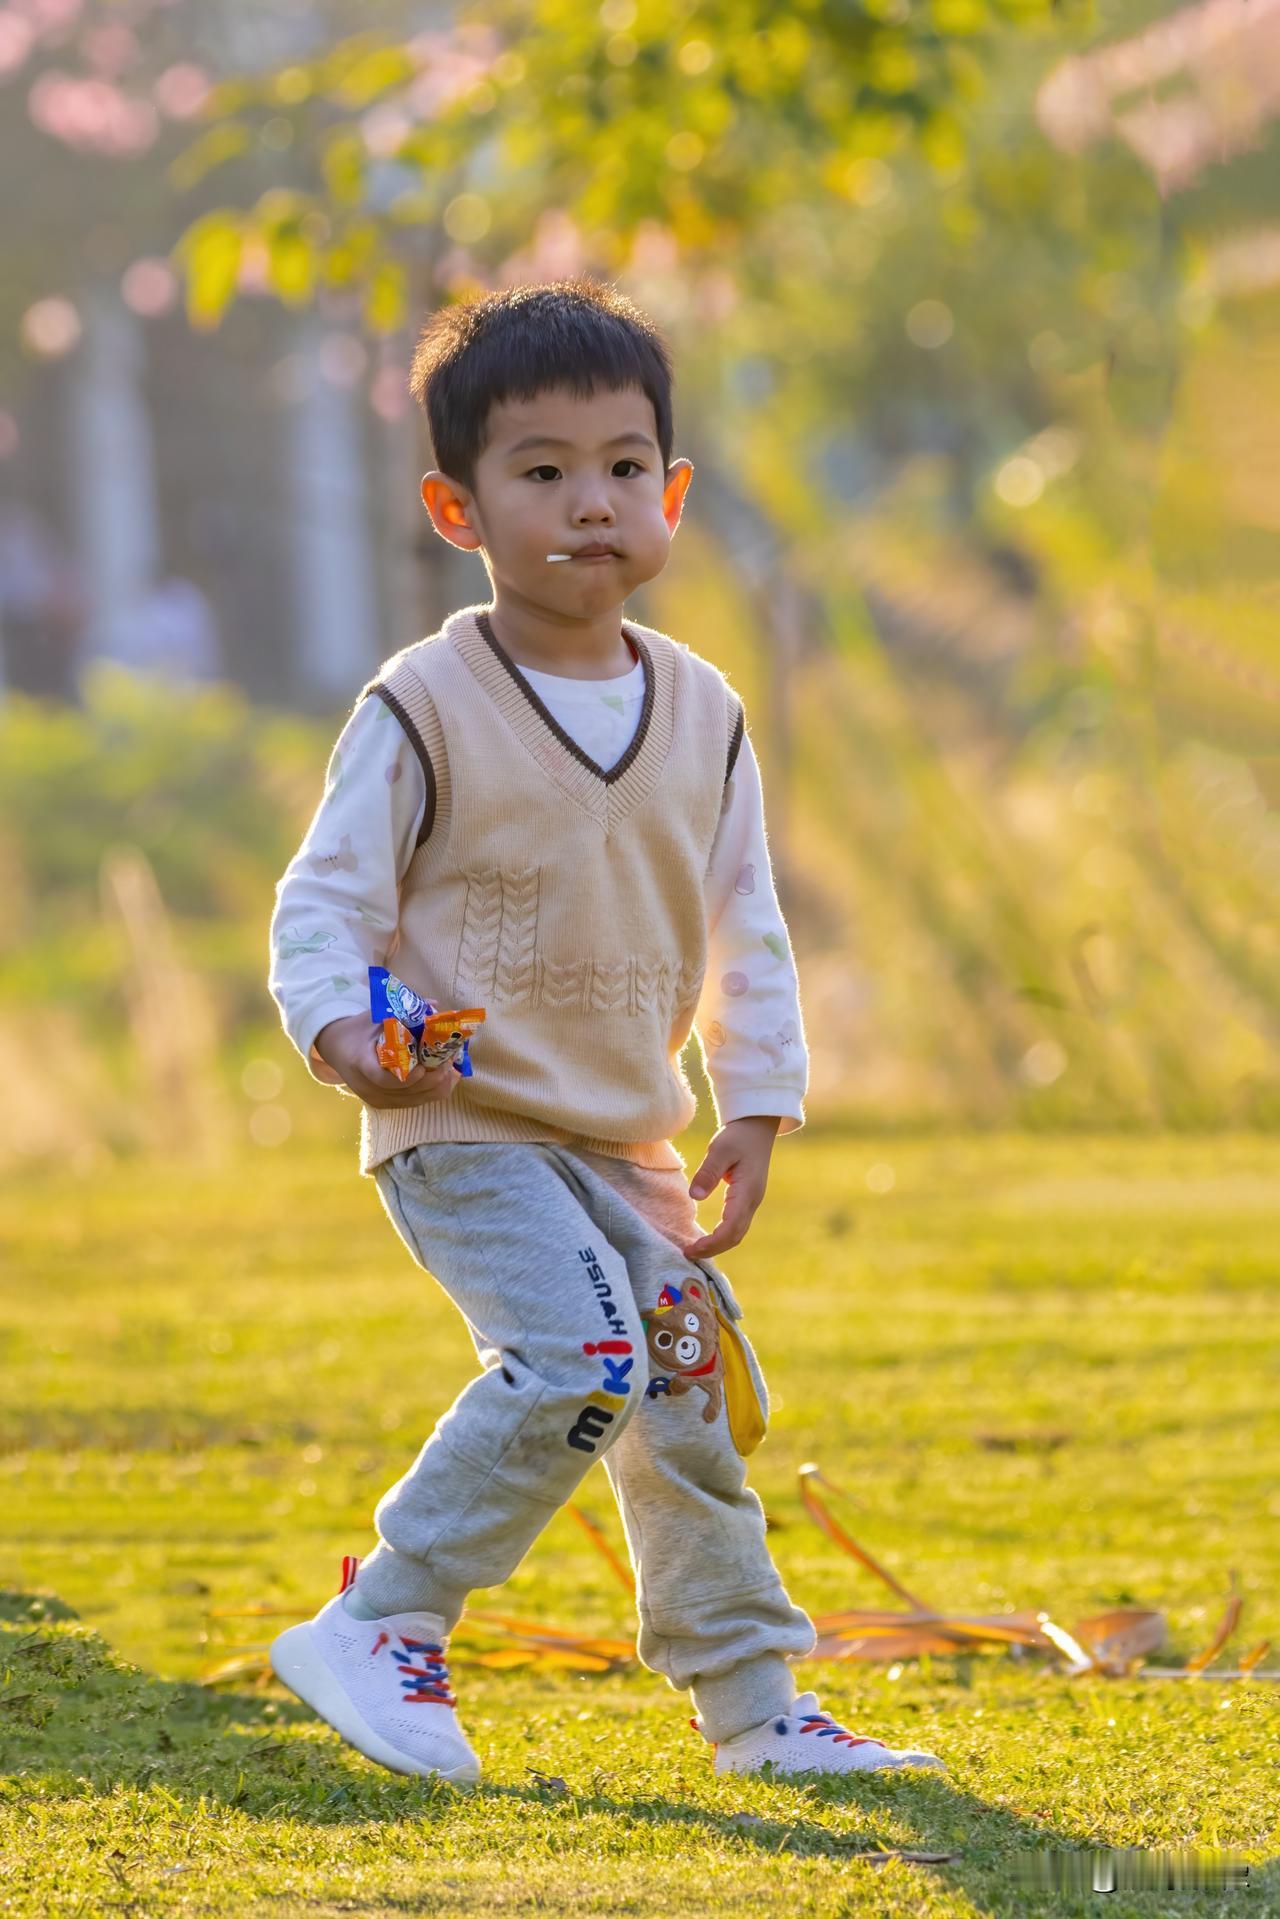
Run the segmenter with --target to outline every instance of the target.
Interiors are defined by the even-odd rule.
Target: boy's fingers
[[[360,1074],[361,1083],[352,1087],[366,1103],[382,1109],[414,1104],[420,1101],[425,1083],[438,1078],[441,1069],[416,1062],[403,1083],[393,1072],[374,1061],[372,1069]],[[451,1064],[446,1062],[443,1069],[450,1075],[450,1079],[456,1078]],[[442,1081],[435,1087],[435,1096],[440,1097],[445,1088]]]
[[[694,1240],[683,1249],[687,1256],[707,1257],[737,1245],[744,1239],[763,1195],[739,1182],[735,1185],[730,1183],[720,1222],[708,1234]]]
[[[438,1099],[443,1096],[456,1077],[451,1063],[445,1062],[441,1065],[418,1065],[403,1088],[407,1103],[415,1103],[426,1093]]]
[[[709,1235],[694,1241],[683,1249],[686,1256],[699,1259],[709,1257],[719,1252],[730,1249],[740,1243],[745,1234],[732,1231],[723,1222]]]
[[[690,1184],[690,1195],[697,1200],[707,1197],[725,1176],[730,1166],[720,1164],[719,1155],[709,1150]]]

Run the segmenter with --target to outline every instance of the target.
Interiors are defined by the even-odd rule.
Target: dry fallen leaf
[[[635,1583],[633,1574],[622,1562],[609,1543],[597,1521],[574,1503],[568,1502],[568,1510],[584,1529],[626,1590],[634,1595]]]
[[[825,1509],[813,1491],[813,1482],[818,1479],[825,1485],[830,1484],[815,1463],[809,1462],[799,1468],[800,1492],[802,1502],[820,1527],[843,1549],[897,1592],[916,1613],[924,1613],[932,1610],[915,1598],[844,1531]],[[831,1484],[831,1490],[838,1493],[839,1489]]]
[[[1159,1649],[1165,1641],[1165,1621],[1162,1612],[1133,1608],[1112,1609],[1077,1622],[1074,1636],[1098,1668],[1116,1676],[1126,1676],[1145,1660],[1146,1655]]]
[[[198,1676],[198,1683],[206,1688],[234,1682],[248,1681],[256,1686],[263,1686],[275,1678],[265,1648],[227,1657],[203,1669]]]
[[[1233,1634],[1239,1622],[1243,1606],[1243,1602],[1237,1589],[1237,1574],[1233,1568],[1230,1572],[1230,1595],[1224,1612],[1213,1637],[1208,1646],[1187,1660],[1186,1670],[1199,1672],[1209,1665]]]
[[[913,1656],[1006,1646],[1013,1653],[1024,1647],[1061,1653],[1066,1659],[1065,1675],[1169,1677],[1280,1677],[1257,1667],[1270,1642],[1263,1641],[1242,1663],[1238,1675],[1213,1675],[1204,1670],[1236,1630],[1242,1609],[1235,1570],[1230,1572],[1231,1594],[1213,1640],[1182,1669],[1145,1668],[1146,1656],[1164,1643],[1165,1615],[1153,1608],[1115,1608],[1079,1621],[1073,1634],[1057,1624],[1044,1609],[995,1615],[942,1614],[923,1606],[837,1523],[817,1494],[816,1483],[845,1498],[812,1461],[800,1468],[800,1497],[811,1517],[838,1546],[910,1602],[912,1612],[850,1611],[813,1619],[819,1638],[812,1657],[847,1660],[889,1661]]]

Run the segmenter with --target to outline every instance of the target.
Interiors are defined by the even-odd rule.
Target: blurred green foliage
[[[1052,31],[1088,15],[1078,0],[1058,9],[1047,0],[938,0],[920,9],[889,0],[807,0],[784,15],[761,0],[607,0],[598,8],[573,0],[508,0],[460,10],[425,56],[387,30],[354,33],[274,72],[225,79],[208,102],[205,127],[169,170],[179,192],[219,185],[228,201],[191,222],[179,246],[192,324],[214,326],[235,293],[235,270],[244,247],[259,254],[268,283],[285,304],[305,302],[317,286],[357,289],[370,330],[390,334],[408,319],[405,255],[444,238],[499,258],[523,243],[546,207],[564,208],[589,233],[606,269],[621,265],[639,228],[655,221],[672,234],[688,264],[713,262],[754,239],[777,213],[801,204],[846,216],[862,195],[868,162],[913,150],[943,174],[963,161],[967,136],[958,105],[982,95],[992,50],[1001,38]],[[262,192],[254,155],[265,126],[290,154],[279,183]]]
[[[16,1010],[60,1009],[76,1026],[89,1031],[121,1018],[123,954],[103,914],[98,881],[104,852],[120,843],[140,847],[150,861],[185,954],[212,981],[227,1028],[275,1016],[265,986],[267,920],[274,884],[298,844],[300,821],[320,797],[328,728],[254,707],[230,685],[184,690],[103,667],[88,679],[82,708],[11,696],[0,710],[0,848],[7,908],[0,923],[0,1004]]]

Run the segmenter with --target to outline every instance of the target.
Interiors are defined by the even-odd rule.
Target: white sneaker
[[[913,1765],[946,1770],[944,1762],[934,1754],[916,1749],[894,1749],[869,1736],[856,1736],[818,1709],[816,1693],[809,1691],[798,1696],[788,1714],[776,1716],[725,1741],[713,1744],[715,1774],[754,1773],[771,1760],[775,1774],[817,1773],[822,1774],[895,1769]],[[700,1731],[696,1717],[689,1722]]]
[[[400,1774],[437,1775],[456,1784],[472,1784],[480,1778],[480,1763],[459,1724],[444,1655],[446,1637],[440,1617],[427,1612],[402,1613],[366,1622],[347,1613],[340,1592],[310,1620],[281,1632],[270,1647],[270,1661],[277,1676],[343,1738],[370,1759]]]

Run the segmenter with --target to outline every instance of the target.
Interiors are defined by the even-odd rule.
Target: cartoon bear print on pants
[[[707,1396],[701,1415],[708,1424],[718,1415],[722,1401],[723,1361],[720,1348],[718,1318],[703,1281],[692,1280],[683,1288],[665,1285],[653,1313],[643,1315],[651,1373],[647,1391],[651,1398],[663,1393],[678,1397],[700,1387]]]

